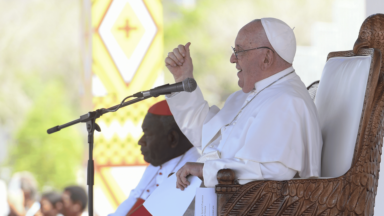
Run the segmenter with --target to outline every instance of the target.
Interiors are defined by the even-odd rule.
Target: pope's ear
[[[168,133],[168,138],[170,145],[171,148],[176,148],[178,146],[180,139],[180,134],[175,130],[171,130],[169,134]]]
[[[263,69],[267,69],[272,66],[275,60],[274,52],[268,49],[266,49],[266,51],[263,62]]]

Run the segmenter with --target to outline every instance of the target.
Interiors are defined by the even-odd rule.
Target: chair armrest
[[[235,173],[233,170],[229,169],[222,169],[218,171],[217,176],[218,183],[221,185],[231,185],[238,184]]]
[[[216,185],[216,191],[218,198],[218,215],[304,215],[336,215],[346,213],[361,215],[363,214],[370,215],[371,206],[374,202],[374,190],[372,190],[374,182],[374,176],[366,173],[355,173],[353,174],[349,172],[342,176],[335,178],[299,179],[294,179],[286,181],[258,180],[250,182],[244,185],[234,184],[229,184],[231,181],[236,183],[235,178],[234,171],[229,169],[219,170],[217,178],[221,184]]]

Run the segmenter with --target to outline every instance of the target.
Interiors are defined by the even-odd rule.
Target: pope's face
[[[168,138],[168,134],[164,129],[164,127],[160,120],[159,116],[154,115],[150,114],[147,114],[143,122],[142,127],[144,134],[141,138],[138,143],[141,147],[141,151],[144,157],[145,161],[155,166],[159,166],[169,160],[171,151],[170,142]]]
[[[248,51],[238,53],[236,58],[235,54],[231,54],[230,62],[236,64],[237,74],[239,79],[237,84],[242,88],[243,92],[247,93],[254,89],[254,84],[258,81],[261,73],[260,64],[262,60],[263,56],[263,49],[254,49],[258,47],[263,46],[259,41],[255,40],[255,32],[260,29],[256,29],[249,30],[246,25],[239,32],[236,38],[235,43],[235,49],[237,52],[250,49],[253,49]],[[259,27],[262,31],[261,23]]]

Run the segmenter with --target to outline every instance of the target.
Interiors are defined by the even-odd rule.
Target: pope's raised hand
[[[202,163],[187,162],[184,166],[180,168],[176,174],[177,178],[176,187],[177,188],[181,189],[183,191],[190,183],[187,178],[190,175],[196,176],[200,178],[201,179],[203,179],[203,170],[204,164]]]
[[[193,66],[189,48],[191,44],[189,41],[184,47],[184,45],[180,45],[171,52],[169,52],[167,57],[165,61],[166,66],[173,75],[175,80],[175,82],[180,82],[187,78],[193,78]]]

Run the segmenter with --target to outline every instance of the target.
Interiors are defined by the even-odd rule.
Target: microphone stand
[[[116,112],[119,108],[127,106],[141,101],[151,97],[152,96],[146,96],[144,97],[137,98],[114,106],[107,109],[104,108],[89,112],[79,117],[80,118],[64,124],[56,126],[47,130],[47,133],[50,134],[59,131],[64,128],[68,127],[81,122],[85,122],[88,133],[89,155],[88,163],[87,168],[87,174],[88,196],[88,215],[93,216],[93,196],[94,174],[94,162],[93,158],[94,136],[94,130],[101,132],[99,125],[95,122],[97,118],[106,113],[111,112]]]

